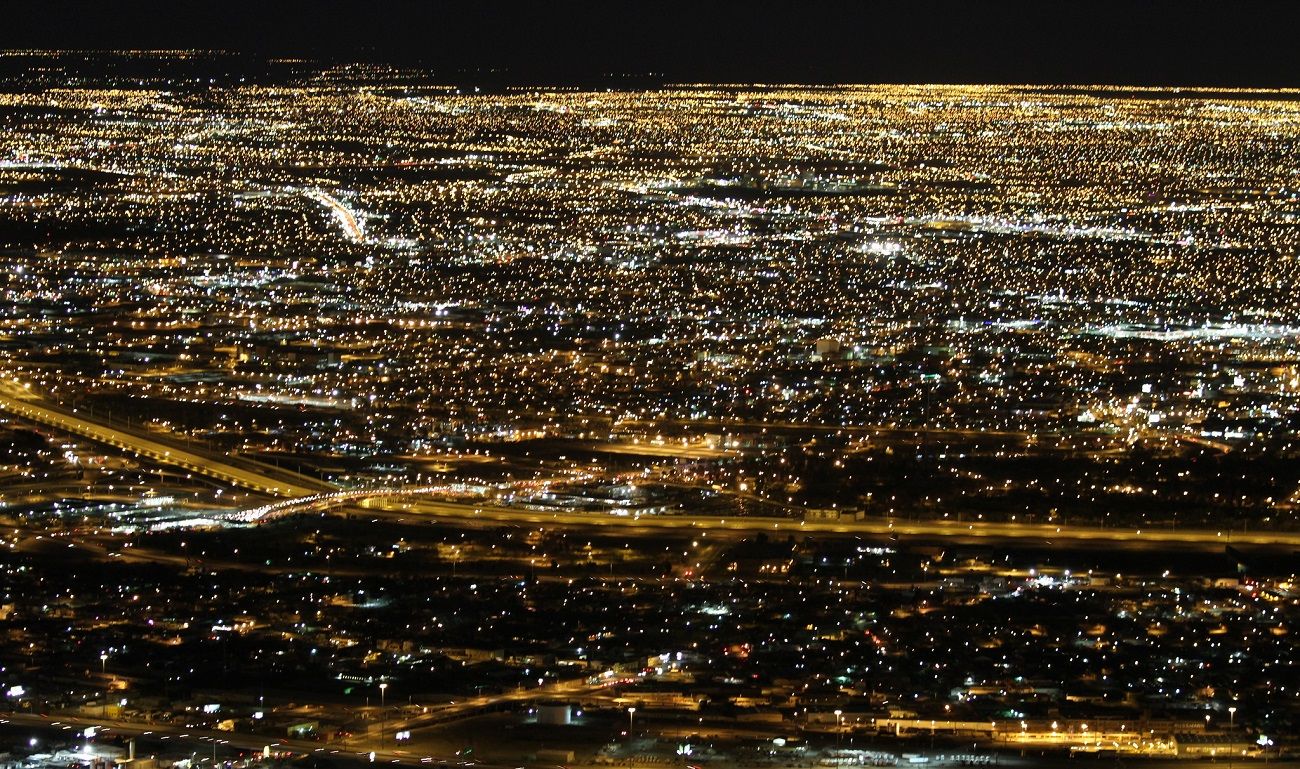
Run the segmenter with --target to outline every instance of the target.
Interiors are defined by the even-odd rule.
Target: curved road
[[[339,223],[351,239],[356,242],[365,242],[365,236],[362,226],[354,213],[335,197],[321,190],[312,190],[307,193],[309,197],[330,209]]]

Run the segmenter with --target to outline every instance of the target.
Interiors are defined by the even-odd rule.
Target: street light
[[[1235,713],[1238,709],[1234,706],[1229,706],[1228,710],[1230,717],[1230,728],[1235,728]]]
[[[385,722],[385,694],[388,684],[385,682],[380,682],[379,687],[381,698],[380,739],[379,740],[381,751],[383,747]]]
[[[838,749],[841,743],[842,723],[843,710],[837,708],[834,712],[836,719],[837,749]]]
[[[633,718],[636,711],[636,707],[629,707],[627,711],[629,716],[629,723],[628,736],[630,742],[632,738],[633,724]]]
[[[106,662],[108,655],[106,651],[102,651],[100,656],[101,666],[101,677],[106,679]],[[108,685],[106,680],[105,683],[106,690],[103,694],[103,704],[101,710],[101,717],[106,717],[106,713],[108,692]]]

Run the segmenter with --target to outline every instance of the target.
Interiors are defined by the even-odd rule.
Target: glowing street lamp
[[[629,707],[627,710],[629,718],[629,723],[628,734],[629,742],[632,738],[633,724],[633,718],[636,711],[636,707]]]
[[[381,751],[382,750],[384,741],[385,713],[385,693],[388,686],[387,682],[380,682],[379,687],[381,698],[380,740],[379,738]]]
[[[106,663],[108,656],[107,651],[101,652],[99,659],[101,662],[101,676],[106,678]],[[105,685],[106,687],[103,697],[103,704],[101,710],[101,716],[106,718],[106,713],[108,693],[108,685],[106,681]]]

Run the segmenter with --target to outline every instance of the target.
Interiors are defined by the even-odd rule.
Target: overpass
[[[1251,531],[1224,529],[1177,529],[1013,523],[1003,522],[913,521],[879,518],[861,520],[780,518],[755,516],[625,515],[544,510],[433,500],[427,497],[446,490],[434,486],[343,490],[321,481],[285,471],[273,475],[91,420],[47,404],[11,388],[0,386],[0,411],[120,449],[133,454],[225,483],[281,498],[281,502],[229,514],[230,519],[253,523],[304,512],[321,512],[357,505],[375,512],[467,519],[502,524],[544,524],[558,526],[602,526],[614,529],[651,530],[683,529],[743,533],[804,533],[953,539],[971,541],[1045,542],[1049,544],[1089,544],[1130,548],[1244,545],[1300,547],[1300,532],[1259,529]]]
[[[332,488],[324,482],[287,472],[275,476],[233,464],[227,461],[88,419],[78,414],[40,403],[33,399],[22,399],[0,391],[0,410],[20,418],[126,451],[132,454],[234,486],[278,497],[309,497]]]

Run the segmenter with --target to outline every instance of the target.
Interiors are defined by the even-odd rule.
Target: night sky
[[[1300,25],[1300,3],[1251,1],[1005,2],[1000,1],[859,3],[625,2],[552,2],[510,3],[277,0],[218,2],[115,2],[88,0],[9,0],[0,32],[0,48],[215,48],[248,53],[418,64],[450,79],[536,84],[634,82],[628,75],[649,75],[653,81],[806,82],[1106,83],[1160,85],[1300,86],[1300,56],[1294,34]]]

